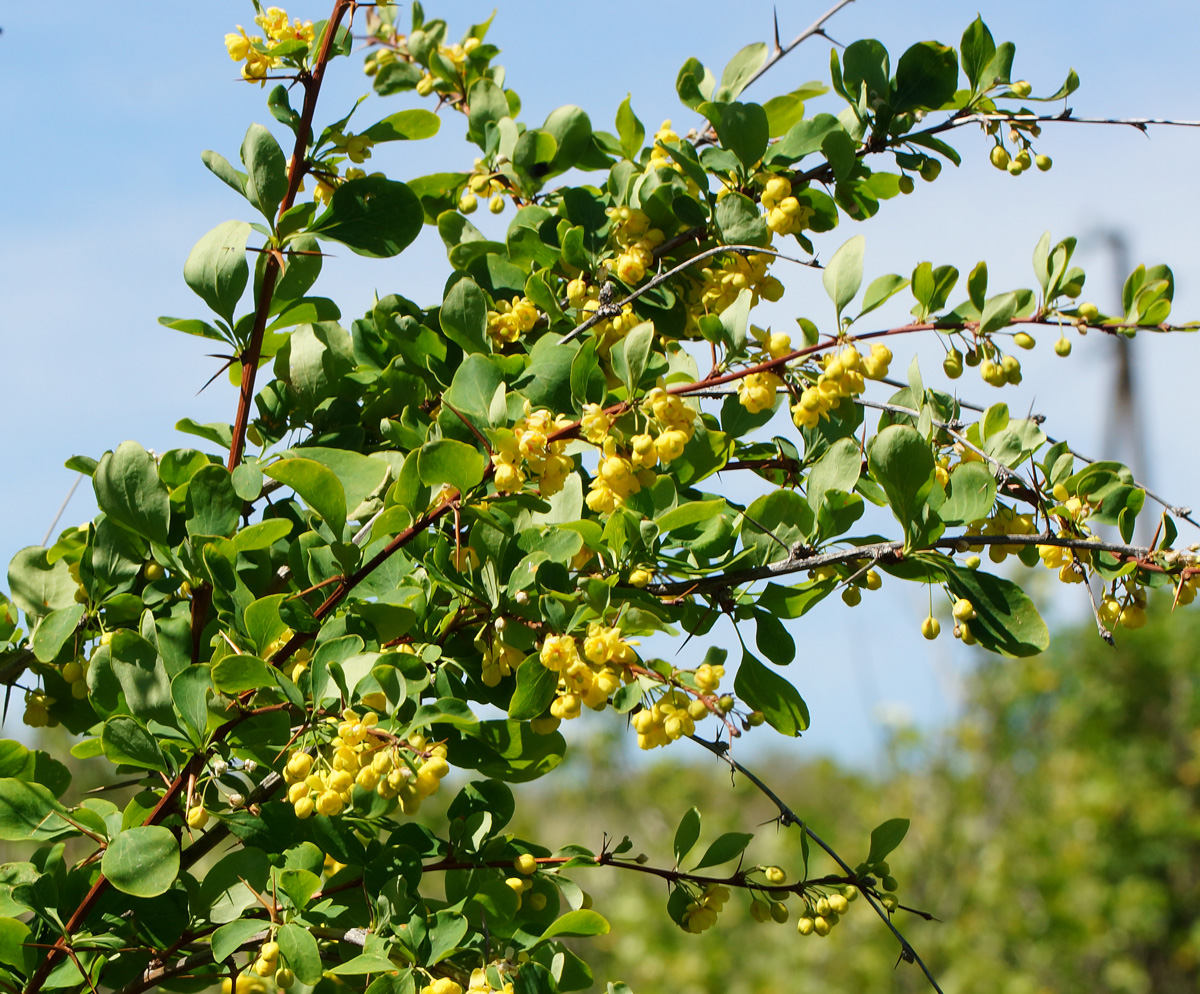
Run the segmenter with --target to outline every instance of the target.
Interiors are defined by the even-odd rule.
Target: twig
[[[864,559],[898,563],[914,550],[905,551],[905,542],[897,540],[866,545],[799,558],[791,557],[763,565],[702,578],[647,585],[644,589],[655,596],[670,597],[705,594],[802,571]],[[962,535],[940,539],[930,544],[927,549],[957,549],[962,546],[991,545],[1049,546],[1096,552],[1108,552],[1147,568],[1162,570],[1147,561],[1153,551],[1144,547],[1054,535],[1007,534],[1003,535]]]
[[[854,0],[840,0],[835,5],[823,14],[812,24],[785,46],[779,46],[778,23],[776,18],[774,40],[776,49],[763,65],[754,73],[743,87],[743,91],[751,85],[774,65],[807,39],[814,36],[823,34],[823,24]]]
[[[710,742],[692,734],[691,739],[727,764],[734,773],[739,773],[745,777],[774,804],[779,812],[779,822],[785,826],[796,825],[836,863],[854,883],[864,898],[901,944],[902,958],[918,965],[937,994],[943,994],[942,990],[921,957],[893,923],[890,916],[877,902],[869,891],[860,884],[853,870],[838,853],[810,828],[803,819],[758,777],[729,754],[728,745],[722,742]]]
[[[49,527],[41,545],[45,547],[49,541],[68,504],[77,488],[84,475],[81,471],[76,477],[67,494],[58,509]]]

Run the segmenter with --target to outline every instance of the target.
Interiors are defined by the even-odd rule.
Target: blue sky
[[[9,5],[0,37],[0,120],[13,150],[5,157],[0,258],[0,332],[8,380],[0,396],[0,422],[6,426],[6,471],[0,475],[0,561],[40,540],[74,477],[61,463],[74,452],[96,456],[129,437],[159,451],[192,443],[172,429],[177,418],[231,421],[236,397],[225,380],[194,396],[215,367],[204,342],[161,329],[158,315],[201,316],[202,304],[181,281],[182,264],[192,244],[210,227],[248,211],[199,161],[209,147],[233,158],[250,121],[272,125],[261,90],[241,83],[221,44],[224,32],[253,20],[249,3],[218,1],[153,9],[101,1],[74,23],[37,5]],[[868,227],[845,223],[818,246],[825,256],[854,233],[867,235],[867,278],[889,271],[908,273],[919,261],[952,262],[964,272],[986,257],[993,287],[1030,284],[1029,254],[1042,231],[1080,236],[1079,258],[1093,277],[1085,296],[1111,302],[1110,258],[1099,247],[1099,232],[1123,231],[1135,262],[1169,262],[1177,275],[1177,317],[1200,317],[1200,209],[1193,185],[1200,130],[1047,126],[1038,147],[1056,160],[1052,172],[1011,179],[986,164],[987,144],[977,132],[958,135],[965,164],[910,197],[891,201]],[[1069,102],[1078,115],[1200,118],[1193,66],[1200,11],[1194,2],[1091,3],[982,0],[977,6],[948,0],[911,4],[856,0],[827,26],[837,42],[878,36],[897,57],[909,43],[932,38],[954,43],[978,9],[997,38],[1017,43],[1015,73],[1050,93],[1073,65],[1084,84]],[[717,72],[743,43],[770,39],[772,4],[758,1],[501,5],[491,34],[532,125],[561,103],[578,103],[604,128],[627,93],[650,131],[668,116],[683,130],[697,122],[677,101],[673,83],[680,63],[693,54]],[[815,714],[809,747],[863,760],[877,742],[876,706],[897,705],[928,725],[954,713],[957,679],[971,658],[947,638],[928,646],[917,634],[925,593],[889,583],[852,614],[839,603],[824,606],[795,631],[804,648],[792,674]],[[1200,504],[1200,475],[1192,398],[1200,341],[1144,336],[1135,345],[1149,444],[1141,460],[1155,489],[1177,502]],[[1026,363],[1026,382],[1006,399],[1014,410],[1036,409],[1087,453],[1102,450],[1112,351],[1093,334],[1065,362],[1052,356],[1046,340]],[[367,307],[375,290],[435,301],[448,269],[441,243],[428,229],[414,247],[394,261],[362,260],[345,251],[328,261],[317,290],[339,301],[346,321]],[[380,150],[371,163],[399,178],[469,167],[474,155],[454,114],[435,140]],[[815,37],[783,61],[745,95],[759,100],[827,75],[830,44]],[[785,327],[800,313],[828,323],[828,304],[814,273],[780,271],[789,293],[755,321]],[[322,113],[333,120],[369,87],[358,55],[335,65],[322,97]],[[447,16],[452,36],[492,11],[490,2],[428,5],[428,16]],[[779,4],[780,31],[785,41],[811,22],[831,1]],[[66,523],[84,519],[95,508],[86,480],[67,510]],[[364,122],[419,102],[407,95],[361,108]],[[992,402],[991,388],[968,377],[958,383],[964,397]],[[934,381],[941,349],[933,342],[919,350],[928,381]],[[330,5],[312,0],[288,12],[318,20]],[[1077,597],[1053,613],[1077,617]],[[903,320],[898,308],[879,320]]]

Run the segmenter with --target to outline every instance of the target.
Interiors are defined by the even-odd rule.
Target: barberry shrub
[[[782,670],[797,651],[785,626],[835,592],[851,606],[889,580],[927,586],[932,608],[912,625],[936,639],[935,596],[959,639],[1007,656],[1031,656],[1048,645],[1047,629],[1021,585],[984,569],[981,558],[1047,567],[1091,596],[1103,635],[1144,624],[1148,590],[1164,587],[1177,605],[1194,599],[1196,556],[1175,548],[1177,509],[1159,510],[1151,548],[1129,544],[1149,494],[1122,464],[1087,461],[1001,402],[978,409],[926,381],[915,360],[893,381],[893,350],[917,333],[941,340],[950,381],[972,366],[992,388],[1021,381],[1018,355],[1044,327],[1067,355],[1073,334],[1171,331],[1172,273],[1163,265],[1133,271],[1116,315],[1084,302],[1072,238],[1036,242],[1033,289],[990,290],[985,262],[965,278],[945,264],[864,279],[864,237],[828,234],[864,223],[960,156],[948,140],[962,127],[983,129],[993,163],[1013,175],[1052,164],[1035,146],[1047,120],[1023,101],[1063,99],[1078,80],[1041,99],[1011,73],[1015,50],[975,19],[956,48],[922,41],[896,61],[873,39],[832,52],[829,79],[756,103],[739,99],[787,50],[749,44],[717,76],[693,58],[679,71],[677,93],[702,124],[681,136],[667,121],[651,136],[625,100],[610,134],[571,104],[530,127],[482,23],[451,44],[446,22],[335,0],[328,20],[315,23],[255,4],[255,34],[239,28],[224,39],[245,80],[263,84],[275,129],[252,123],[236,158],[205,151],[204,164],[242,199],[242,215],[208,231],[186,257],[184,277],[208,311],[162,324],[227,346],[237,402],[232,423],[178,422],[198,445],[154,455],[134,442],[67,464],[91,476],[100,515],[14,557],[0,611],[5,681],[23,691],[27,726],[61,725],[79,738],[72,755],[104,764],[132,796],[78,795],[63,762],[10,740],[0,750],[0,839],[34,845],[0,880],[0,985],[12,991],[355,989],[375,993],[570,992],[593,983],[580,939],[609,930],[575,878],[597,871],[656,875],[667,884],[666,914],[686,933],[710,930],[738,892],[739,913],[826,937],[859,898],[895,933],[903,959],[924,966],[891,919],[901,904],[887,858],[908,829],[903,817],[884,821],[848,862],[733,755],[733,744],[757,727],[796,737],[809,725],[807,705]],[[609,836],[556,850],[506,832],[519,784],[552,774],[568,748],[560,727],[587,709],[629,728],[642,750],[691,741],[763,790],[805,842],[800,866],[759,864],[751,833],[723,833],[696,855],[701,812],[683,811],[666,863]],[[331,244],[372,259],[399,256],[426,225],[437,227],[454,271],[434,308],[389,293],[346,322],[337,303],[312,293]],[[433,136],[447,119],[477,147],[470,167],[400,181],[367,169],[376,145]],[[364,108],[323,109],[322,80],[351,56],[356,29],[377,98],[411,104],[360,128]],[[791,334],[752,324],[756,304],[784,296],[778,266],[816,267],[830,301],[805,299]],[[902,293],[913,297],[912,322],[877,330],[863,319]],[[721,618],[733,621],[744,651],[734,666],[704,639]],[[468,220],[482,198],[510,224],[493,239]],[[679,666],[649,654],[650,637],[686,636]],[[458,792],[418,815],[449,776]],[[728,478],[747,478],[745,505],[725,491]]]

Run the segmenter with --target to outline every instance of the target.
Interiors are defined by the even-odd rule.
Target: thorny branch
[[[916,962],[937,994],[944,994],[930,971],[917,952],[895,926],[889,913],[883,909],[841,856],[819,836],[773,791],[759,778],[730,755],[728,744],[718,741],[711,742],[692,734],[691,739],[727,764],[733,773],[739,773],[747,779],[774,804],[779,812],[779,823],[784,826],[796,825],[840,867],[862,894],[864,898],[897,939],[901,947],[901,957],[908,962]]]

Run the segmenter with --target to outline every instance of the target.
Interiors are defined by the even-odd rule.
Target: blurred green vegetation
[[[1165,622],[1121,636],[1120,645],[1109,649],[1090,628],[1058,636],[1054,652],[1025,660],[984,659],[971,677],[962,721],[934,739],[906,732],[894,736],[881,771],[870,775],[848,771],[829,761],[801,762],[803,740],[784,756],[743,759],[853,865],[865,857],[870,828],[893,816],[912,818],[909,836],[890,860],[902,903],[931,912],[940,922],[898,912],[896,922],[948,992],[983,994],[1133,994],[1195,991],[1200,980],[1200,719],[1200,618],[1183,610]],[[819,985],[823,993],[929,990],[917,967],[897,962],[898,945],[862,900],[857,901],[827,939],[795,933],[796,901],[788,924],[758,924],[748,915],[749,896],[735,892],[710,933],[686,935],[667,918],[665,883],[632,872],[576,870],[575,877],[613,924],[612,934],[587,943],[597,981],[622,979],[636,992],[762,992]],[[516,830],[553,843],[580,841],[599,849],[603,834],[629,835],[655,866],[670,866],[674,828],[690,805],[704,812],[704,828],[698,851],[723,830],[756,831],[746,861],[781,864],[793,879],[802,866],[799,831],[769,824],[775,809],[747,783],[733,785],[725,767],[685,742],[663,752],[655,764],[631,763],[621,736],[596,736],[553,781],[555,794],[521,791]],[[810,875],[837,871],[814,851]]]

